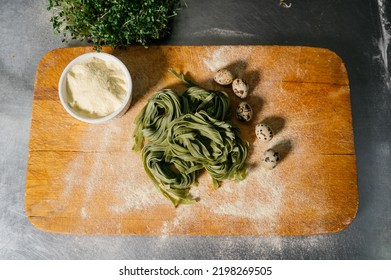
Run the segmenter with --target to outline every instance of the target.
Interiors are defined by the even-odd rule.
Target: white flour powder
[[[79,150],[92,152],[79,153],[69,164],[66,171],[65,186],[62,198],[63,207],[72,202],[72,196],[76,191],[80,193],[81,200],[77,206],[80,211],[79,215],[81,219],[101,218],[94,216],[98,207],[103,207],[102,211],[111,219],[119,218],[114,230],[119,234],[125,225],[120,222],[134,213],[147,213],[154,209],[169,209],[167,217],[162,220],[159,228],[155,229],[164,236],[177,232],[185,224],[200,223],[199,218],[232,221],[239,220],[250,223],[261,232],[265,231],[269,233],[278,232],[278,226],[285,189],[283,173],[278,170],[268,171],[259,166],[259,160],[253,151],[248,158],[249,166],[247,178],[240,183],[228,181],[223,183],[220,189],[214,190],[212,186],[210,177],[205,172],[199,179],[199,187],[192,187],[191,193],[196,197],[200,197],[200,201],[192,205],[181,205],[175,210],[153,185],[146,175],[140,176],[140,172],[131,171],[143,169],[140,153],[132,152],[133,139],[132,135],[134,126],[123,127],[120,120],[116,120],[105,126],[100,134],[99,142],[91,142],[90,137],[94,134],[96,127],[92,124],[85,134],[85,138],[81,140]],[[225,67],[227,62],[237,61],[237,71],[244,71],[245,66],[239,62],[247,60],[250,54],[237,54],[227,47],[223,46],[209,53],[203,62],[211,71]],[[121,147],[121,152],[109,151],[113,146],[118,145],[115,138],[129,139],[128,147]],[[95,199],[97,194],[103,195],[109,199],[101,206],[95,205]],[[254,149],[264,149],[259,144],[250,143]],[[280,133],[273,140],[278,142],[284,134]],[[277,82],[275,91],[280,90]]]

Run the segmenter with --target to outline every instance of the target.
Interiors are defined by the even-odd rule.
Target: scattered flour
[[[207,68],[213,72],[215,72],[220,69],[226,67],[227,63],[226,55],[229,50],[231,49],[227,46],[226,46],[218,48],[215,52],[209,53],[209,57],[203,60],[204,64],[208,67]]]
[[[82,207],[81,210],[81,217],[84,219],[88,218],[87,217],[87,212],[85,207]]]
[[[113,144],[116,137],[124,133],[129,134],[128,139],[131,139],[131,134],[119,126],[112,122],[110,126],[105,126],[97,148],[97,152],[90,152],[80,153],[72,159],[65,172],[65,185],[61,200],[61,202],[67,204],[72,203],[75,193],[81,193],[80,210],[80,217],[84,219],[90,218],[93,213],[96,209],[93,200],[97,195],[111,197],[113,202],[107,202],[105,211],[114,214],[126,214],[133,210],[141,209],[148,205],[157,204],[162,200],[155,188],[151,187],[143,188],[143,184],[140,184],[140,179],[130,171],[140,168],[140,161],[132,161],[131,144],[129,140],[129,157],[122,156],[123,153],[119,153],[117,158],[115,152],[111,153],[113,157],[107,158],[107,152]],[[90,135],[94,135],[95,125],[90,125],[86,134],[86,138],[82,140],[80,150],[87,151],[91,149]]]
[[[133,210],[141,210],[147,208],[152,205],[157,205],[162,202],[162,198],[159,192],[156,188],[151,187],[143,188],[134,183],[128,182],[131,180],[120,180],[115,186],[116,195],[120,198],[120,203],[112,205],[108,208],[114,213],[119,214],[124,214],[128,213]]]
[[[61,200],[64,208],[73,203],[79,209],[77,214],[82,220],[95,219],[100,219],[102,212],[117,223],[111,225],[111,233],[126,233],[130,231],[122,221],[135,217],[142,222],[149,219],[153,220],[153,226],[146,225],[146,230],[161,235],[163,239],[172,234],[192,232],[197,232],[197,227],[202,227],[207,223],[217,221],[227,224],[238,221],[250,227],[249,232],[272,235],[280,233],[281,215],[284,211],[284,205],[288,187],[285,183],[287,174],[285,168],[277,168],[271,171],[263,169],[259,164],[258,154],[267,147],[248,139],[252,148],[248,160],[249,166],[247,178],[243,181],[237,182],[228,181],[223,183],[220,189],[214,190],[212,186],[210,177],[204,172],[199,179],[199,186],[192,188],[191,192],[193,196],[198,197],[200,201],[192,205],[181,205],[175,209],[160,193],[152,184],[148,177],[142,172],[131,172],[135,170],[143,170],[140,153],[131,152],[133,128],[115,121],[102,129],[99,141],[92,145],[88,139],[94,134],[96,127],[91,125],[80,145],[79,149],[86,152],[80,153],[70,161],[66,171],[65,186]],[[202,62],[211,71],[226,66],[227,62],[238,62],[237,67],[244,70],[244,66],[240,63],[249,59],[251,53],[236,53],[230,48],[222,46],[217,48],[211,48]],[[120,152],[110,150],[117,145],[115,141],[118,137],[129,140],[129,146],[121,148]],[[268,145],[275,145],[288,136],[283,128]],[[268,85],[268,90],[273,93],[283,90],[280,83],[273,83],[274,88]],[[289,164],[293,173],[299,169],[300,165],[290,160]],[[79,193],[80,201],[72,202],[74,193]],[[274,248],[281,247],[281,239],[277,238]],[[266,116],[258,115],[254,121],[259,121]],[[269,109],[265,108],[262,113],[269,114]],[[101,204],[95,205],[97,195]],[[285,160],[289,161],[289,155]],[[285,164],[283,160],[281,167]]]
[[[147,212],[156,206],[171,209],[167,218],[162,220],[161,225],[157,230],[164,237],[176,232],[184,225],[188,227],[198,223],[202,228],[203,224],[199,222],[200,217],[207,219],[218,219],[232,221],[239,219],[252,225],[263,232],[268,224],[268,233],[272,232],[278,223],[284,192],[285,186],[278,182],[284,182],[277,173],[264,170],[261,166],[256,166],[257,159],[253,156],[249,158],[250,166],[246,180],[238,183],[226,181],[219,190],[214,190],[211,186],[211,179],[205,172],[199,179],[199,187],[192,187],[192,195],[201,199],[195,205],[183,205],[175,210],[152,184],[146,174],[143,178],[137,177],[141,174],[131,170],[143,169],[140,153],[131,152],[132,142],[132,128],[124,129],[120,123],[113,121],[100,132],[101,137],[98,142],[90,141],[90,137],[94,134],[96,127],[92,124],[85,133],[85,138],[80,143],[79,149],[86,152],[80,153],[70,161],[66,171],[65,186],[61,199],[62,207],[73,206],[80,211],[78,215],[82,220],[97,219],[104,213],[111,218],[115,217],[119,218],[112,231],[119,233],[124,229],[121,220],[135,213]],[[245,67],[239,63],[248,59],[249,53],[244,55],[233,52],[231,48],[222,46],[209,53],[203,61],[210,71],[226,66],[227,61],[239,62],[237,66],[239,71]],[[114,152],[107,153],[114,144],[117,137],[129,139],[128,156],[118,155]],[[107,201],[101,205],[95,205],[97,200],[102,200],[102,197],[107,197]],[[79,201],[72,202],[76,194],[80,197]],[[132,157],[138,159],[133,161]]]
[[[161,235],[162,233],[162,238],[165,238],[173,232],[174,232],[176,228],[180,227],[181,225],[182,224],[186,222],[187,223],[194,221],[194,215],[193,211],[194,211],[191,206],[189,207],[185,206],[177,209],[179,210],[175,212],[175,217],[171,220],[164,221],[162,226],[160,229]]]
[[[277,182],[283,182],[277,173],[264,170],[260,165],[254,168],[250,168],[247,176],[245,180],[240,182],[228,181],[223,182],[219,190],[214,190],[210,185],[210,179],[208,175],[204,174],[200,179],[200,186],[191,188],[193,196],[201,198],[197,206],[202,208],[204,218],[218,219],[226,222],[241,220],[255,228],[254,232],[266,232],[269,234],[277,234],[278,230],[278,226],[285,188],[283,184]],[[194,206],[181,206],[175,213],[173,220],[165,221],[160,230],[164,237],[177,230],[182,225],[192,223],[197,223]]]
[[[279,215],[285,187],[282,185],[275,184],[277,180],[273,177],[277,174],[264,169],[260,166],[259,166],[250,171],[245,181],[241,181],[235,186],[236,183],[232,183],[224,187],[223,191],[228,192],[232,192],[237,198],[231,203],[226,203],[222,202],[212,206],[214,213],[222,215],[227,215],[244,217],[253,220],[272,220]],[[253,188],[256,186],[262,189],[263,197],[255,196],[250,196],[249,193],[261,193]],[[256,183],[256,185],[252,185],[252,183]]]
[[[246,53],[241,52],[239,53],[229,46],[222,46],[209,52],[205,58],[204,58],[203,62],[208,69],[213,73],[220,69],[225,67],[230,66],[229,63],[235,63],[235,75],[240,76],[242,75],[245,67],[245,64],[251,54],[249,49],[243,49],[250,52]]]
[[[192,33],[193,38],[194,37],[213,36],[218,36],[226,38],[233,38],[237,37],[242,39],[245,38],[251,38],[256,37],[255,34],[238,31],[228,29],[216,28],[211,28],[209,29]]]
[[[380,52],[381,59],[383,63],[384,67],[384,78],[388,89],[391,89],[391,77],[389,67],[390,67],[388,59],[389,53],[389,48],[391,40],[391,24],[387,17],[385,10],[386,10],[386,0],[378,0],[378,5],[380,21],[380,29],[381,33],[380,37],[378,41],[378,45]]]
[[[256,157],[257,153],[253,152],[248,159],[249,166],[247,176],[245,180],[240,182],[227,181],[223,183],[220,189],[214,190],[210,185],[210,179],[207,174],[203,174],[199,180],[199,187],[193,187],[191,192],[194,197],[200,197],[198,204],[202,206],[203,216],[228,221],[234,221],[241,220],[252,225],[260,232],[277,233],[281,210],[283,203],[285,188],[283,174],[278,172],[266,170],[259,165],[259,161]],[[250,49],[247,53],[239,52],[227,46],[221,46],[217,48],[209,50],[202,62],[212,72],[225,67],[232,67],[236,75],[243,75],[246,70],[246,61],[248,61],[251,55]],[[164,238],[183,224],[192,223],[196,216],[191,206],[183,206],[180,211],[176,211],[173,220],[165,221],[160,230]],[[261,149],[266,147],[261,147],[257,144],[250,143],[254,149]],[[276,84],[276,91],[279,90],[280,85]],[[278,137],[273,141],[279,141]]]

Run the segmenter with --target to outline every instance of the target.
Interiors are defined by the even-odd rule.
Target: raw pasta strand
[[[217,91],[208,91],[204,89],[197,86],[193,86],[188,88],[182,96],[183,101],[181,103],[189,105],[184,108],[184,113],[194,113],[204,111],[210,116],[216,119],[221,120],[226,120],[229,114],[230,104],[229,97],[225,92]]]
[[[133,149],[137,151],[141,150],[144,141],[144,137],[157,144],[158,144],[164,141],[166,136],[166,129],[169,123],[182,114],[180,102],[178,95],[172,89],[163,89],[151,97],[148,102],[136,119],[136,127],[134,135],[135,139],[135,143]]]
[[[202,167],[195,168],[195,164],[177,157],[170,157],[168,160],[165,154],[166,147],[155,144],[150,142],[144,146],[142,153],[144,168],[147,174],[162,193],[164,195],[172,201],[175,206],[185,203],[191,203],[195,201],[189,194],[190,186],[195,182],[197,170]],[[191,173],[186,171],[190,169],[194,170]]]
[[[180,157],[188,161],[201,164],[208,172],[214,180],[214,186],[218,187],[220,181],[227,179],[234,179],[239,180],[244,179],[245,169],[245,160],[247,156],[248,144],[243,142],[240,136],[238,128],[232,124],[214,119],[202,111],[203,112],[192,114],[187,114],[173,121],[168,128],[167,139],[167,148],[166,153],[173,157]],[[191,137],[187,136],[190,132]]]
[[[220,182],[228,179],[243,180],[246,174],[246,160],[248,152],[248,143],[241,139],[239,129],[232,123],[228,119],[230,111],[230,102],[229,97],[226,93],[219,91],[209,91],[196,85],[190,81],[186,80],[184,76],[170,69],[172,73],[182,80],[188,87],[182,96],[178,96],[172,89],[164,89],[153,95],[136,119],[136,129],[134,133],[135,143],[133,149],[142,151],[142,157],[145,171],[155,185],[168,200],[169,198],[174,205],[193,203],[197,200],[190,195],[190,187],[195,184],[199,169],[205,169],[210,175],[216,189],[220,186]],[[142,150],[145,139],[149,141]]]

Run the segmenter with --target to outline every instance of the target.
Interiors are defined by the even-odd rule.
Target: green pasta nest
[[[229,179],[244,180],[246,173],[245,161],[248,153],[248,143],[241,139],[239,128],[229,121],[230,103],[229,96],[223,91],[210,91],[200,87],[189,81],[170,68],[171,73],[183,80],[188,87],[186,91],[180,96],[171,89],[164,89],[153,95],[136,119],[136,128],[134,134],[135,143],[133,149],[137,151],[142,150],[142,155],[145,171],[164,196],[171,200],[174,205],[193,203],[196,199],[189,194],[190,187],[196,183],[197,175],[201,169],[205,169],[212,178],[215,188],[219,187],[221,181]],[[149,141],[143,148],[145,140]]]

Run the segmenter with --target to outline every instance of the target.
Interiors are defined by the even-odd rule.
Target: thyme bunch
[[[96,45],[99,51],[102,45],[107,45],[113,47],[118,47],[133,44],[147,45],[149,41],[160,38],[169,33],[169,24],[172,17],[176,16],[179,5],[179,0],[76,0],[48,0],[48,9],[53,12],[51,19],[52,24],[55,31],[63,35],[63,42],[71,40],[86,40]]]

